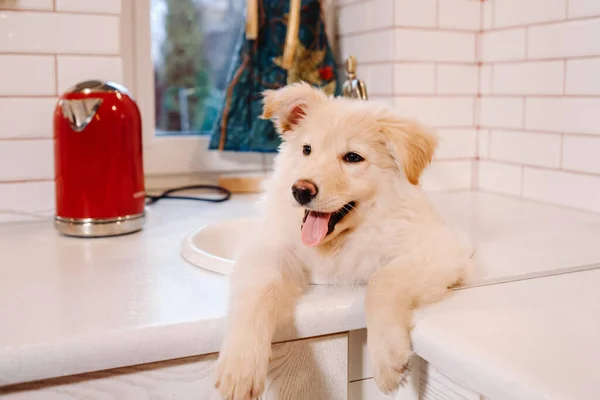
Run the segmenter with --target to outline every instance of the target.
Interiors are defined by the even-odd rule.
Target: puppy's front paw
[[[215,370],[215,386],[219,391],[221,396],[227,400],[250,400],[258,398],[263,392],[267,375],[269,359],[271,350],[270,346],[260,346],[247,340],[236,340],[224,345],[220,353]]]
[[[388,395],[393,393],[406,384],[407,377],[410,371],[408,362],[412,352],[408,332],[404,332],[400,329],[389,329],[384,332],[380,330],[368,331],[368,346],[373,368],[375,381],[382,392]]]

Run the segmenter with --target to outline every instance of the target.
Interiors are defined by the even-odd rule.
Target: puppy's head
[[[298,222],[304,244],[314,246],[320,245],[332,240],[341,233],[355,227],[360,221],[360,215],[377,201],[377,195],[387,186],[403,182],[417,186],[421,173],[430,162],[437,144],[437,138],[416,122],[398,117],[392,110],[372,102],[327,97],[323,92],[304,83],[290,85],[278,90],[264,92],[264,118],[272,119],[283,140],[276,166],[275,179],[288,193],[293,204],[304,208],[304,219]]]

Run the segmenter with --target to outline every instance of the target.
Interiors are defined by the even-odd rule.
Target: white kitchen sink
[[[205,269],[223,275],[229,275],[233,269],[235,252],[242,238],[246,236],[253,225],[254,218],[238,218],[218,222],[213,224],[207,225],[195,231],[184,240],[182,247],[182,255],[188,262]]]

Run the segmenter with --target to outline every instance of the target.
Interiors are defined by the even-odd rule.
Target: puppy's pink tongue
[[[302,227],[301,234],[302,242],[308,246],[315,246],[321,243],[326,236],[328,231],[328,223],[332,213],[319,213],[312,211],[310,211]]]

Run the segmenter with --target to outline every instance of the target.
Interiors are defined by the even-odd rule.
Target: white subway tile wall
[[[543,22],[561,20],[565,18],[566,10],[565,0],[489,0],[494,2],[494,14],[493,18],[494,24],[494,28],[499,28],[513,26],[520,26]]]
[[[526,29],[522,28],[494,31],[485,31],[481,33],[481,62],[486,62],[510,60],[513,61],[525,59],[526,53]]]
[[[393,106],[403,115],[418,118],[438,131],[441,141],[435,160],[423,179],[423,187],[433,190],[450,190],[480,188],[600,213],[600,74],[600,41],[592,39],[600,36],[600,2],[595,0],[339,0],[337,9],[340,56],[354,54],[358,59],[360,76],[366,80],[372,99]],[[58,94],[77,81],[90,78],[122,79],[120,26],[121,0],[88,1],[62,0],[20,0],[1,4],[0,46],[0,167],[0,221],[16,218],[5,213],[8,208],[27,216],[53,208],[51,125],[52,111]]]
[[[435,64],[431,63],[406,63],[404,64],[396,64],[393,66],[394,72],[393,80],[394,84],[393,88],[394,93],[415,94],[431,94],[435,93],[436,82],[435,71]]]
[[[520,196],[522,191],[522,181],[523,167],[521,166],[485,160],[478,161],[478,182],[477,184],[479,189],[498,193],[516,196]]]
[[[481,2],[470,0],[444,0],[439,2],[438,11],[439,28],[457,29],[461,29],[473,31],[479,31],[481,24]]]
[[[438,65],[436,78],[437,80],[437,92],[440,94],[478,94],[478,69],[476,65]]]
[[[377,65],[369,65],[360,67],[362,76],[369,82],[368,93],[374,95],[391,95],[393,92],[393,88],[391,84],[393,72],[393,64],[379,64]]]
[[[56,11],[91,13],[96,13],[119,14],[121,11],[121,0],[104,0],[100,1],[84,0],[56,0]]]
[[[0,140],[5,139],[25,139],[46,138],[51,139],[53,135],[51,122],[56,103],[56,99],[53,97],[30,98],[26,97],[17,98],[11,97],[0,98],[0,120],[2,124],[0,131]]]
[[[467,129],[438,129],[437,132],[439,139],[439,145],[435,155],[435,159],[474,159],[477,155],[477,131],[473,128]]]
[[[440,144],[433,163],[424,176],[422,185],[429,190],[448,190],[469,189],[473,187],[473,170],[478,151],[478,134],[475,126],[479,78],[478,58],[476,42],[481,26],[482,3],[477,0],[359,0],[351,2],[338,2],[338,28],[341,58],[353,54],[357,57],[360,77],[365,80],[371,99],[395,107],[401,115],[414,118],[438,130]]]
[[[417,118],[438,130],[440,145],[432,165],[423,178],[423,187],[433,190],[450,190],[464,188],[477,188],[600,213],[600,64],[600,41],[592,39],[600,36],[600,0],[397,0],[392,3],[372,0],[357,0],[355,6],[340,5],[339,25],[342,42],[352,39],[354,47],[346,47],[371,69],[362,76],[376,93],[377,100],[393,104],[400,114]],[[354,22],[342,12],[348,7],[361,7],[363,21]],[[379,64],[391,66],[392,81],[385,85],[389,72],[372,73],[372,67]],[[389,11],[391,5],[394,18],[392,26],[387,15],[379,21],[372,17],[377,10]],[[346,35],[343,30],[367,24],[361,34]],[[370,38],[375,34],[382,35],[379,43]]]
[[[588,58],[584,59],[572,59],[566,61],[566,79],[565,94],[570,95],[600,95],[600,58]]]
[[[600,36],[600,0],[484,0],[480,79],[479,93],[483,95],[480,110],[480,124],[489,133],[479,135],[478,188],[600,213],[600,73],[600,42],[592,39]]]
[[[480,125],[487,127],[520,128],[523,126],[524,107],[524,99],[517,97],[482,97],[480,103],[480,110],[479,121]]]
[[[5,9],[34,10],[53,10],[53,0],[20,0],[18,1],[4,1],[2,4],[2,8]]]
[[[120,25],[121,0],[86,1],[64,0],[20,0],[0,3],[0,114],[1,127],[0,132],[0,222],[28,219],[52,215],[54,204],[54,173],[52,119],[57,97],[66,89],[79,81],[90,79],[109,79],[122,82],[122,71]]]
[[[0,96],[52,96],[56,94],[56,80],[55,57],[48,55],[22,55],[4,54],[0,53]]]
[[[59,55],[57,58],[57,77],[58,93],[62,93],[77,83],[89,79],[90,77],[117,82],[122,82],[123,78],[123,73],[122,60],[120,56],[67,56]]]
[[[502,94],[520,95],[531,94],[562,94],[563,90],[564,76],[564,61],[541,61],[539,62],[529,62],[502,64],[495,65],[493,71],[493,93]]]
[[[590,136],[568,135],[564,137],[562,152],[562,167],[567,170],[587,172],[594,174],[600,174],[600,136]]]
[[[491,130],[491,151],[490,158],[527,165],[534,165],[558,168],[560,167],[561,151],[561,135],[550,133],[537,133],[517,131],[513,131]]]
[[[394,60],[401,60],[428,61],[475,63],[475,42],[476,34],[467,32],[436,30],[424,30],[405,28],[399,28],[394,31]]]
[[[37,53],[55,54],[59,53],[66,54],[118,54],[120,41],[119,32],[119,15],[93,15],[52,12],[37,12],[5,11],[0,26],[0,52]]]
[[[436,28],[437,18],[437,0],[395,0],[394,7],[394,22],[395,26],[404,27],[431,28]],[[340,25],[346,23],[342,19]]]
[[[424,190],[431,191],[442,191],[467,190],[472,188],[472,177],[474,160],[441,160],[431,164],[429,168],[425,171],[421,180],[421,184]]]
[[[435,127],[465,127],[473,125],[474,109],[474,98],[470,97],[450,97],[430,96],[424,97],[400,96],[395,98],[395,107],[400,115],[407,117],[413,117],[418,119],[423,123]]]

